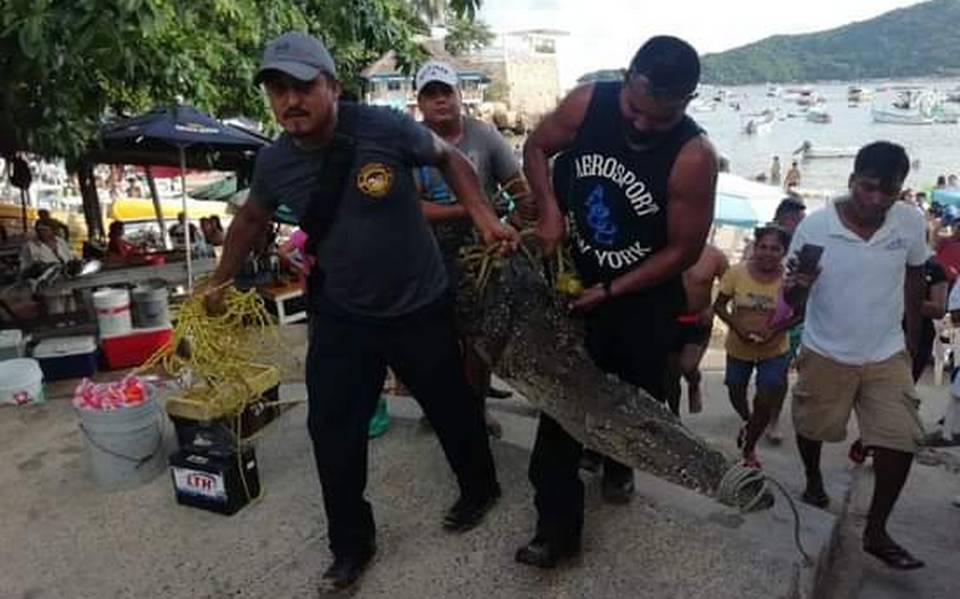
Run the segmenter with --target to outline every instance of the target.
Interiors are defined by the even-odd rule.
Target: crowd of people
[[[759,227],[742,263],[730,266],[722,252],[709,245],[719,159],[705,132],[685,113],[700,78],[697,52],[680,38],[652,37],[637,51],[622,80],[590,83],[574,89],[533,131],[524,145],[522,171],[511,148],[495,130],[463,115],[456,71],[451,65],[430,61],[418,71],[415,90],[424,125],[392,110],[343,101],[335,63],[320,39],[291,32],[268,44],[256,76],[284,133],[257,157],[250,194],[225,235],[222,259],[204,294],[209,311],[222,310],[222,284],[236,275],[257,237],[281,203],[299,217],[311,266],[307,282],[310,320],[307,364],[308,418],[334,559],[321,578],[322,592],[350,590],[377,552],[373,508],[365,498],[368,428],[389,366],[421,405],[456,478],[461,495],[442,517],[444,529],[463,533],[479,525],[502,494],[487,435],[493,424],[484,405],[497,356],[474,355],[471,323],[457,316],[458,249],[479,241],[508,254],[518,248],[520,223],[533,223],[544,255],[551,256],[566,240],[584,290],[570,305],[571,314],[585,320],[586,350],[598,368],[646,391],[679,415],[684,379],[691,413],[703,409],[699,362],[710,339],[714,314],[728,326],[726,383],[733,407],[744,423],[738,438],[745,464],[760,468],[756,447],[761,436],[779,442],[778,418],[787,393],[789,365],[797,365],[792,412],[806,488],[802,500],[823,507],[829,502],[819,468],[820,444],[844,440],[851,412],[857,411],[862,447],[873,456],[877,482],[863,538],[863,549],[892,568],[909,569],[924,565],[887,534],[886,522],[907,477],[921,434],[911,368],[921,336],[921,314],[935,319],[941,294],[933,283],[924,303],[924,270],[929,257],[923,216],[898,198],[910,166],[904,149],[887,141],[866,145],[857,155],[847,195],[807,216],[802,201],[788,196],[777,210],[775,222]],[[519,563],[547,569],[579,553],[584,525],[583,446],[546,413],[540,415],[529,471],[537,514],[532,539],[514,554]],[[608,457],[586,455],[586,462],[602,463],[604,497],[612,502],[628,502],[635,489],[632,469]],[[503,218],[489,198],[495,188],[516,184],[529,189],[534,200]],[[756,371],[756,395],[750,403],[747,388]]]

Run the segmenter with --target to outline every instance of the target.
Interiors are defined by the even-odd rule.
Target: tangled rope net
[[[255,290],[242,292],[231,286],[223,286],[225,311],[218,315],[208,315],[203,296],[198,294],[188,297],[180,306],[176,313],[176,324],[171,343],[158,351],[139,368],[138,373],[157,369],[174,378],[184,390],[182,396],[192,401],[209,403],[211,413],[234,414],[242,412],[246,404],[264,390],[257,376],[270,367],[257,364],[257,358],[265,354],[264,344],[278,343],[279,339],[270,315]]]

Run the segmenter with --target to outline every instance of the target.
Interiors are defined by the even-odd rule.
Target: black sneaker
[[[575,557],[580,553],[580,542],[558,543],[549,541],[541,536],[536,536],[531,542],[517,550],[514,560],[520,563],[544,569],[555,568],[559,561]]]
[[[808,484],[804,492],[801,497],[802,501],[812,506],[822,509],[828,508],[830,502],[829,497],[826,493],[822,485]]]
[[[340,557],[336,556],[333,562],[324,573],[318,585],[318,591],[321,597],[345,594],[350,592],[371,561],[376,551],[376,546],[370,546],[368,549],[358,554]]]
[[[461,496],[445,515],[443,521],[443,529],[453,532],[466,532],[476,527],[497,502],[501,494],[499,484],[493,493],[482,499],[477,499]]]

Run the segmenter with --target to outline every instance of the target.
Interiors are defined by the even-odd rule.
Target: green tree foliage
[[[418,16],[428,25],[438,25],[446,23],[449,15],[462,19],[473,20],[481,4],[481,0],[410,0],[411,5]]]
[[[489,45],[495,36],[485,22],[461,17],[455,17],[447,23],[448,32],[444,42],[446,50],[454,55],[459,55],[477,51]]]
[[[818,33],[789,36],[776,36],[736,49],[703,57],[703,82],[726,85],[765,82],[781,82],[837,79],[842,80],[947,75],[960,74],[960,33],[957,28],[960,21],[960,0],[935,0],[890,12],[873,19]]]
[[[158,104],[183,101],[220,116],[243,114],[264,120],[267,115],[261,92],[250,83],[265,42],[286,30],[306,30],[321,37],[330,47],[347,88],[356,87],[358,70],[387,50],[394,49],[408,62],[415,62],[419,51],[412,38],[426,27],[409,1],[395,0],[0,0],[0,151],[26,149],[43,155],[75,158],[81,155],[106,117],[137,113]],[[449,4],[456,14],[473,15],[479,0],[460,0]]]

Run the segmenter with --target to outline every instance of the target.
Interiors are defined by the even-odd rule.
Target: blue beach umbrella
[[[931,200],[945,206],[960,206],[960,188],[947,188],[945,189],[935,189],[932,193]]]
[[[145,114],[108,125],[101,132],[102,144],[106,150],[162,155],[172,149],[177,153],[176,159],[181,170],[181,184],[183,212],[187,214],[187,197],[185,185],[185,170],[199,158],[209,159],[222,154],[236,156],[241,160],[250,160],[259,149],[269,144],[268,139],[222,122],[190,106],[181,105],[155,109]],[[192,288],[192,270],[190,233],[188,226],[186,230],[186,259],[188,278],[188,288]]]
[[[751,202],[747,197],[717,191],[715,204],[714,225],[724,225],[736,227],[751,228],[756,226],[760,221]]]

